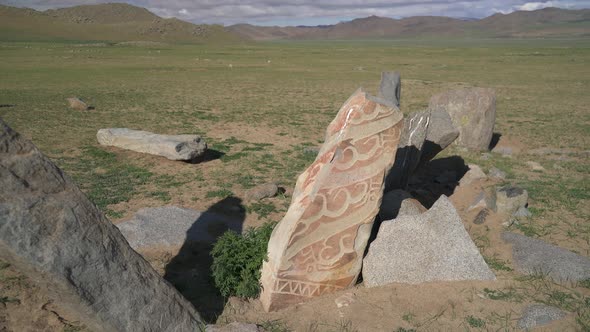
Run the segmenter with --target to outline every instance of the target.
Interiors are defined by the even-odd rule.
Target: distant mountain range
[[[301,39],[390,39],[424,37],[445,37],[458,38],[475,37],[498,38],[531,38],[554,37],[585,37],[590,36],[590,9],[576,10],[569,10],[554,8],[546,8],[541,10],[531,11],[519,11],[508,14],[495,14],[483,19],[462,19],[433,16],[419,16],[400,19],[396,19],[374,16],[356,19],[328,26],[306,27],[265,27],[246,24],[240,24],[227,27],[227,29],[245,38],[256,40]]]
[[[236,41],[243,38],[227,30],[222,25],[197,25],[174,18],[166,19],[160,17],[143,8],[121,3],[108,3],[110,4],[86,5],[43,11],[38,11],[26,8],[19,8],[0,5],[0,40],[56,40],[101,41],[145,41],[179,43],[220,42]]]
[[[574,10],[547,8],[535,11],[520,11],[509,14],[496,14],[483,19],[462,19],[433,16],[421,16],[398,19],[372,16],[339,23],[334,25],[281,27],[258,26],[247,24],[239,24],[226,27],[219,25],[194,24],[174,18],[164,19],[143,8],[121,3],[87,5],[43,11],[5,6],[0,5],[0,40],[51,40],[108,41],[145,41],[190,43],[209,42],[233,42],[241,40],[307,40],[336,39],[368,39],[437,38],[534,38],[557,37],[590,37],[590,9]]]

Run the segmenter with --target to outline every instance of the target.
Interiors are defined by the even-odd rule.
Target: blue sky
[[[590,0],[523,1],[519,0],[465,0],[461,1],[445,0],[419,0],[415,1],[399,0],[333,0],[329,1],[313,0],[172,0],[165,1],[148,0],[128,0],[123,2],[144,7],[162,17],[175,17],[195,23],[217,23],[227,25],[238,23],[248,23],[260,25],[305,25],[332,24],[351,19],[373,15],[398,18],[421,15],[444,16],[467,18],[481,18],[497,13],[508,13],[518,10],[533,10],[548,7],[556,7],[573,9],[590,8]],[[86,4],[93,4],[117,1],[87,0],[0,0],[0,4],[32,8],[40,10]]]

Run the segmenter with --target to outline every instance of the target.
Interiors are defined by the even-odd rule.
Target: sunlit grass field
[[[262,202],[243,202],[248,227],[280,219],[288,206],[296,177],[316,156],[304,148],[321,145],[325,128],[351,93],[361,86],[371,93],[377,93],[381,70],[401,71],[402,83],[401,110],[408,113],[425,109],[431,95],[453,88],[474,86],[495,88],[497,95],[497,115],[495,132],[522,144],[526,150],[545,147],[570,150],[565,154],[540,156],[523,153],[507,157],[492,153],[489,159],[477,153],[451,148],[442,155],[461,155],[467,162],[479,164],[486,170],[494,166],[508,173],[506,181],[529,190],[532,219],[511,230],[542,239],[586,256],[590,254],[590,40],[467,41],[431,40],[407,41],[358,41],[247,43],[228,45],[191,45],[127,46],[80,43],[0,43],[0,117],[16,130],[30,139],[65,171],[115,223],[128,218],[140,208],[172,204],[204,211],[228,195],[243,198],[247,190],[258,184],[276,182],[287,189],[286,193]],[[201,134],[217,157],[198,164],[168,161],[162,158],[99,146],[96,140],[96,130],[108,127],[125,127],[167,134]],[[78,95],[96,109],[84,112],[69,109],[64,98]],[[546,171],[531,172],[525,161],[539,161]]]

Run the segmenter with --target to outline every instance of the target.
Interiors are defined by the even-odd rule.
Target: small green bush
[[[223,234],[215,244],[211,253],[213,260],[211,269],[215,284],[223,296],[236,296],[244,298],[252,298],[257,297],[260,292],[260,270],[263,262],[267,257],[267,248],[271,233],[276,223],[267,223],[257,228],[249,228],[243,236],[233,231],[228,231]]]

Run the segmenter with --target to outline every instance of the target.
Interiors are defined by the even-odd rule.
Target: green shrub
[[[213,260],[211,269],[215,284],[223,296],[236,296],[244,298],[250,298],[257,297],[260,292],[260,270],[264,259],[266,259],[268,242],[273,229],[276,223],[266,223],[257,228],[249,228],[243,236],[233,231],[228,231],[223,234],[215,244],[211,253]]]

